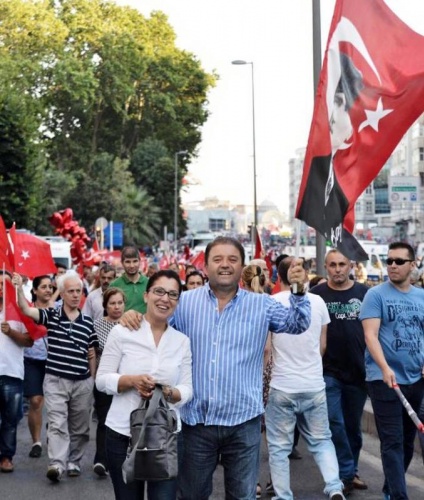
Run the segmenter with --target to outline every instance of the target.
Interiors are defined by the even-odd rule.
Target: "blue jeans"
[[[308,448],[319,468],[325,483],[324,493],[328,495],[332,492],[343,489],[343,484],[339,478],[339,471],[335,449],[332,441],[328,421],[325,389],[318,392],[306,393],[287,393],[271,387],[265,415],[270,468],[275,495],[274,499],[283,500],[290,500],[294,498],[290,486],[290,469],[288,456],[292,451],[296,421],[301,434],[307,443]]]
[[[23,416],[23,380],[14,377],[4,376],[0,376],[0,458],[4,457],[11,460],[14,456],[16,452],[16,434],[18,425]]]
[[[127,484],[123,481],[122,470],[122,465],[126,458],[129,441],[129,437],[118,433],[106,426],[106,452],[107,464],[114,490],[116,500],[144,500],[145,481],[136,481]],[[173,479],[162,481],[147,481],[147,498],[150,500],[175,500],[177,492],[177,479]]]
[[[411,461],[414,451],[414,441],[416,434],[416,427],[406,412],[396,393],[382,381],[373,381],[367,383],[368,390],[372,403],[376,425],[380,441],[380,448],[385,480],[382,492],[390,494],[390,500],[407,500],[408,498],[405,480],[405,473]],[[424,380],[422,379],[412,385],[398,385],[413,409],[418,413],[424,392]]]
[[[207,500],[212,493],[212,477],[218,463],[218,458],[221,454],[221,462],[224,468],[225,500],[252,500],[256,498],[256,486],[259,469],[259,461],[261,417],[259,416],[236,426],[219,426],[198,424],[194,426],[182,425],[184,448],[182,469],[179,478],[180,500]]]
[[[329,423],[333,441],[336,451],[339,466],[340,478],[348,481],[352,480],[358,471],[358,464],[360,451],[362,447],[362,441],[361,420],[367,395],[365,387],[346,384],[331,376],[325,375],[326,391]]]

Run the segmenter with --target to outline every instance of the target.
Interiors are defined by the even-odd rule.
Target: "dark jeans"
[[[346,384],[331,376],[325,375],[326,391],[329,423],[333,441],[336,451],[339,466],[340,478],[346,480],[352,480],[357,472],[360,451],[362,447],[362,442],[361,419],[367,395],[365,387]]]
[[[145,481],[137,481],[127,484],[124,483],[122,475],[122,465],[126,458],[129,439],[127,436],[120,434],[106,426],[106,449],[107,463],[114,490],[116,500],[144,500]],[[161,481],[151,481],[147,482],[147,496],[148,500],[175,500],[177,489],[177,479]]]
[[[385,480],[383,491],[390,495],[391,500],[408,500],[405,478],[405,473],[412,459],[414,450],[414,441],[416,434],[416,427],[408,415],[394,390],[390,388],[382,381],[367,382],[368,391],[372,403],[376,425],[380,441],[380,448]],[[413,409],[418,413],[424,392],[424,380],[422,379],[412,385],[398,385]]]
[[[12,459],[16,452],[16,435],[18,423],[23,418],[23,380],[14,377],[4,376],[0,376],[0,458],[4,457]]]
[[[256,488],[259,466],[259,457],[261,421],[261,417],[259,416],[247,422],[231,427],[198,424],[194,426],[183,424],[183,440],[184,444],[183,463],[179,478],[180,500],[207,500],[212,493],[212,478],[218,462],[219,455],[221,455],[221,462],[224,468],[225,496],[226,500],[251,500],[256,498]]]
[[[113,397],[112,395],[105,394],[104,392],[98,391],[96,387],[94,387],[94,405],[97,415],[96,444],[96,451],[93,464],[100,463],[106,466],[106,451],[105,447],[106,441],[106,429],[105,422]]]
[[[424,462],[424,435],[421,431],[419,434],[420,447],[421,445],[423,464]],[[424,424],[424,396],[420,407],[419,417],[422,423],[423,422]]]

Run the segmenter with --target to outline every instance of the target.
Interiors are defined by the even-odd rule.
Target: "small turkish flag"
[[[190,264],[196,267],[196,269],[200,271],[204,271],[205,267],[205,254],[203,250],[198,253],[191,259]]]
[[[16,302],[16,292],[12,284],[9,280],[5,280],[7,294],[6,292],[5,320],[13,320],[21,322],[25,325],[26,330],[31,338],[34,340],[36,340],[43,337],[47,335],[47,330],[45,326],[36,324],[32,319],[24,315],[20,309]]]
[[[10,230],[10,234],[14,249],[14,268],[17,273],[33,278],[37,276],[56,273],[57,269],[51,253],[50,245],[43,240],[35,236],[25,233],[17,233],[14,224]]]

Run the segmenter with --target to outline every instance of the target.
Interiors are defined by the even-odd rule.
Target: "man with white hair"
[[[59,482],[65,469],[70,477],[80,476],[79,463],[89,441],[89,425],[94,381],[93,377],[95,365],[94,349],[98,343],[91,318],[82,313],[78,308],[83,288],[83,282],[76,273],[68,273],[58,278],[57,285],[64,304],[60,307],[41,309],[30,307],[25,299],[20,275],[13,273],[13,284],[18,287],[18,303],[24,314],[38,323],[47,327],[48,339],[48,352],[44,384],[45,402],[48,420],[48,445],[49,465],[46,476],[53,482]]]

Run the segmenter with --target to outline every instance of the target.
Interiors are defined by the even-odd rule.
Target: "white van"
[[[37,236],[46,241],[50,244],[52,256],[55,262],[60,264],[65,265],[68,270],[73,268],[72,259],[70,250],[71,246],[71,242],[62,237],[58,236]]]

